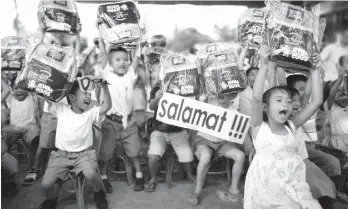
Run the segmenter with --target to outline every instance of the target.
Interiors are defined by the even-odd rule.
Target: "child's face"
[[[306,85],[306,82],[302,81],[297,81],[294,86],[294,88],[298,90],[300,94],[300,99],[303,95],[305,90]]]
[[[258,70],[256,69],[252,69],[254,70],[251,70],[247,76],[248,81],[251,88],[253,88],[253,85],[255,81],[256,77],[258,73]]]
[[[112,52],[112,54],[110,56],[110,62],[111,66],[113,69],[115,74],[122,75],[126,74],[128,70],[129,64],[128,55],[126,52],[120,51],[115,51],[117,52]]]
[[[71,106],[75,107],[74,106],[84,111],[88,110],[89,106],[91,103],[92,102],[91,97],[91,93],[89,92],[84,92],[80,89],[78,89],[75,95],[70,94],[69,97],[70,97],[71,105]]]
[[[293,110],[292,115],[294,115],[294,116],[298,114],[301,110],[300,96],[299,94],[295,94],[297,95],[293,96],[292,100],[292,104]]]
[[[28,92],[24,90],[20,89],[16,87],[13,89],[13,92],[15,97],[18,101],[22,101],[25,100],[28,95]]]
[[[269,100],[269,104],[265,106],[265,110],[267,114],[268,118],[269,118],[275,122],[279,123],[283,123],[286,122],[292,113],[293,109],[292,102],[292,100],[287,92],[280,90],[275,90],[271,95]]]

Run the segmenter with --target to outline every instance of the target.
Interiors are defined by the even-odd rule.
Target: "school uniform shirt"
[[[29,94],[28,95],[25,100],[21,101],[19,101],[13,96],[11,97],[10,104],[10,110],[11,108],[10,115],[10,124],[13,125],[20,127],[25,126],[29,124],[37,124],[35,113],[37,110],[37,100],[33,95]]]
[[[253,89],[248,85],[245,90],[239,93],[240,97],[240,104],[239,109],[241,113],[251,116],[252,112],[252,105],[253,93]],[[265,83],[264,92],[269,89],[269,84],[266,79]]]
[[[234,99],[229,102],[229,110],[238,111],[239,107],[240,95],[238,94]],[[218,143],[219,142],[223,141],[224,140],[217,137],[201,132],[198,132],[197,135],[202,137],[210,141]],[[221,107],[221,105],[218,99],[213,97],[209,97],[208,99],[208,103],[216,106]]]
[[[100,107],[95,107],[86,111],[81,114],[77,114],[73,112],[71,108],[67,105],[63,103],[59,102],[60,103],[51,103],[48,109],[51,114],[57,117],[57,125],[56,134],[55,147],[61,150],[69,152],[80,152],[89,148],[93,145],[93,135],[92,124],[97,122],[99,117],[99,113]]]
[[[102,77],[110,84],[109,89],[111,97],[112,105],[111,109],[107,113],[107,115],[114,114],[118,115],[123,116],[122,120],[124,128],[128,127],[127,126],[127,122],[128,116],[132,110],[132,106],[133,89],[137,76],[131,65],[127,72],[124,76],[119,76],[113,72],[112,68],[108,63],[105,69],[101,73]]]

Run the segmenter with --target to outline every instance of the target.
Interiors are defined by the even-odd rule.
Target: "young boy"
[[[98,121],[100,115],[105,114],[111,107],[111,100],[109,91],[107,85],[103,83],[104,97],[102,106],[89,109],[91,101],[91,93],[82,91],[77,81],[74,81],[72,88],[67,97],[68,102],[70,106],[62,103],[49,103],[48,109],[50,113],[56,116],[58,121],[57,125],[55,145],[58,150],[51,153],[47,169],[42,180],[42,186],[48,198],[41,204],[41,209],[51,209],[55,207],[57,203],[55,198],[49,193],[57,179],[65,179],[66,175],[69,170],[73,170],[77,175],[82,172],[82,173],[92,186],[95,193],[94,198],[96,203],[97,209],[108,209],[108,204],[102,189],[101,181],[96,171],[97,167],[97,158],[95,150],[93,150],[93,137],[92,124]]]
[[[238,186],[239,180],[243,170],[245,156],[243,152],[237,147],[239,146],[235,144],[204,133],[198,132],[196,137],[194,137],[193,142],[195,154],[199,161],[197,168],[197,175],[196,179],[197,183],[194,192],[190,196],[187,202],[189,205],[196,206],[199,204],[205,180],[206,175],[208,171],[208,166],[214,153],[218,156],[222,156],[234,160],[234,164],[232,170],[232,180],[231,185],[227,192],[221,191],[222,190],[217,191],[218,197],[224,201],[228,201],[228,199],[234,201],[242,201],[242,193],[239,191]],[[208,103],[214,105],[237,111],[239,106],[239,94],[229,94],[229,95],[217,97],[218,98],[208,98]]]
[[[139,133],[136,119],[132,113],[133,101],[133,89],[136,78],[139,60],[141,53],[141,49],[144,47],[145,43],[141,43],[138,48],[136,55],[133,60],[131,67],[130,65],[127,50],[121,47],[111,47],[107,52],[102,38],[100,38],[99,45],[102,58],[102,67],[103,71],[101,73],[103,77],[110,85],[110,90],[112,102],[112,107],[106,114],[106,118],[103,123],[101,131],[103,140],[101,145],[99,158],[100,162],[100,170],[105,188],[108,193],[112,193],[113,189],[112,186],[108,180],[106,174],[109,162],[113,156],[116,145],[119,140],[122,143],[125,153],[131,158],[136,171],[136,179],[134,189],[136,191],[141,191],[144,187],[144,182],[143,175],[141,170],[139,157],[140,151],[140,144]]]
[[[38,105],[38,101],[37,97],[30,94],[14,85],[14,80],[11,85],[13,90],[12,96],[9,102],[10,104],[10,124],[2,126],[2,130],[6,137],[6,142],[10,148],[20,137],[24,140],[28,147],[30,153],[28,161],[28,168],[29,166],[28,174],[23,183],[25,185],[30,185],[32,177],[31,174],[33,170],[34,162],[34,154],[39,142],[39,137],[40,129],[38,123],[40,115]]]

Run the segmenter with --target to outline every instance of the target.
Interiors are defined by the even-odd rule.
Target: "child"
[[[343,151],[348,154],[348,106],[344,106],[346,105],[342,103],[340,103],[336,100],[336,96],[339,89],[344,80],[344,79],[348,79],[348,75],[346,70],[346,72],[341,73],[338,79],[333,85],[330,91],[330,94],[327,100],[327,107],[331,112],[331,116],[329,117],[330,123],[331,135],[330,142],[329,142],[331,146],[335,148]]]
[[[34,154],[36,149],[39,142],[39,137],[40,129],[38,123],[40,115],[38,105],[38,101],[37,97],[30,94],[14,85],[14,80],[11,85],[12,85],[13,93],[11,98],[9,102],[10,104],[10,124],[2,127],[2,131],[3,131],[6,137],[6,142],[10,148],[19,138],[23,139],[28,147],[30,154],[28,157],[28,168],[29,166],[28,174],[23,183],[25,185],[31,185],[33,176],[32,175],[34,164]]]
[[[288,120],[293,108],[291,98],[286,87],[274,87],[268,90],[263,94],[264,83],[267,73],[267,65],[269,50],[264,46],[260,49],[261,61],[261,68],[254,83],[252,111],[251,123],[256,153],[247,173],[244,194],[244,209],[261,208],[301,208],[312,209],[321,208],[320,204],[313,198],[309,190],[309,186],[306,182],[305,165],[298,153],[299,143],[294,137],[294,131],[311,117],[319,107],[322,101],[322,86],[319,73],[317,69],[312,69],[313,81],[313,101],[300,113],[290,121]]]
[[[8,148],[2,133],[1,134],[1,162],[2,182],[2,195],[7,198],[11,198],[15,196],[17,194],[17,190],[15,180],[15,178],[14,178],[18,171],[18,163],[17,159],[12,156],[8,151]]]
[[[95,193],[94,197],[97,209],[108,209],[108,204],[103,191],[100,178],[97,173],[97,158],[95,150],[93,150],[93,137],[92,124],[98,121],[100,115],[105,114],[111,107],[111,100],[109,91],[107,85],[103,83],[104,97],[104,102],[102,106],[89,109],[89,106],[91,102],[91,96],[89,92],[84,92],[77,81],[74,81],[72,88],[67,97],[68,102],[70,106],[62,103],[49,103],[48,109],[50,113],[56,116],[58,121],[57,125],[55,145],[58,150],[52,152],[48,164],[46,171],[42,180],[42,186],[48,198],[41,204],[41,209],[51,209],[55,207],[57,203],[55,198],[50,196],[49,192],[58,178],[64,180],[66,175],[69,170],[73,170],[77,175],[82,172],[82,173],[92,186]]]
[[[100,170],[105,188],[108,193],[112,193],[113,189],[112,186],[108,180],[106,174],[109,162],[113,156],[116,145],[119,140],[122,143],[125,153],[131,158],[136,171],[136,179],[134,189],[136,191],[140,191],[144,189],[144,180],[140,165],[139,155],[140,151],[140,143],[138,127],[132,111],[133,91],[134,84],[136,80],[139,60],[141,50],[145,44],[144,42],[140,43],[138,50],[134,58],[131,67],[130,65],[127,50],[121,47],[111,47],[107,52],[102,38],[100,38],[99,45],[102,58],[102,76],[110,85],[110,92],[112,96],[112,108],[106,113],[106,118],[103,122],[101,131],[103,140],[101,145],[99,158],[100,162]]]
[[[199,132],[193,139],[195,154],[199,161],[197,168],[196,186],[194,192],[190,196],[188,200],[188,204],[192,206],[196,206],[199,204],[205,180],[206,175],[208,171],[208,166],[214,153],[218,156],[222,156],[234,160],[232,171],[232,178],[231,185],[227,192],[219,190],[217,193],[218,197],[224,201],[242,202],[243,196],[239,190],[238,187],[239,180],[243,170],[245,156],[243,152],[238,147],[235,143],[229,142],[210,135]],[[237,111],[239,106],[239,99],[238,94],[230,94],[225,96],[221,96],[217,98],[208,98],[208,103]]]
[[[153,192],[156,190],[157,172],[159,167],[160,159],[165,152],[168,141],[172,146],[174,150],[178,157],[179,162],[184,164],[186,169],[188,178],[191,183],[195,183],[195,181],[192,172],[192,168],[193,154],[189,142],[189,135],[187,131],[183,128],[163,123],[155,119],[154,124],[154,130],[151,134],[150,139],[150,146],[148,152],[149,162],[149,166],[151,177],[151,179],[146,183],[145,188],[145,192]],[[151,91],[149,105],[151,110],[154,110],[154,114],[156,118],[159,101],[163,95],[163,91],[158,83]]]

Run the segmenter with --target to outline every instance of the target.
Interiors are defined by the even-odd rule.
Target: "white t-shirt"
[[[28,125],[29,124],[37,124],[36,118],[35,117],[35,113],[37,110],[37,101],[35,97],[30,94],[29,93],[25,100],[21,101],[19,101],[13,96],[11,97],[10,104],[10,110],[11,108],[10,115],[10,121],[11,125],[19,126],[19,127]]]
[[[300,141],[299,142],[299,147],[298,154],[303,160],[308,158],[308,154],[307,149],[306,147],[304,137],[303,139],[304,134],[302,128],[303,127],[301,127],[297,129],[294,135],[296,140]]]
[[[331,116],[329,117],[330,123],[331,134],[334,135],[339,135],[348,134],[348,111],[345,111],[344,108],[342,108],[335,104],[333,104],[333,105],[330,112],[331,112]]]
[[[44,103],[43,112],[49,113],[47,112],[49,112],[48,108],[48,104],[45,100]],[[66,97],[65,97],[60,101],[58,101],[67,105],[68,105],[68,103]]]
[[[348,54],[348,46],[343,46],[339,43],[334,43],[336,44],[331,44],[325,47],[321,53],[321,59],[323,60],[325,73],[324,74],[324,79],[323,79],[325,82],[330,81],[335,81],[338,77],[338,70],[336,66],[340,57],[346,54]]]
[[[123,116],[123,125],[125,129],[127,126],[127,116],[131,113],[132,109],[133,88],[137,77],[133,68],[130,66],[127,73],[123,77],[119,76],[113,72],[113,70],[108,63],[105,69],[101,73],[102,77],[110,84],[109,86],[110,96],[111,94],[112,105],[111,109],[107,113],[107,115],[114,114]]]
[[[95,107],[81,114],[77,114],[73,112],[71,108],[67,105],[62,103],[52,103],[49,107],[49,112],[57,117],[57,124],[55,146],[59,149],[64,151],[73,152],[79,152],[85,150],[93,145],[93,137],[92,124],[98,121],[100,107]]]
[[[241,113],[251,116],[252,112],[252,105],[253,93],[253,89],[248,85],[244,91],[240,92],[240,104],[239,108]],[[264,91],[268,90],[269,88],[269,84],[267,80],[266,79],[265,84]]]
[[[316,127],[316,114],[314,114],[310,119],[303,124],[301,129],[302,131],[302,138],[305,140],[303,141],[312,142],[318,141],[318,139]]]

